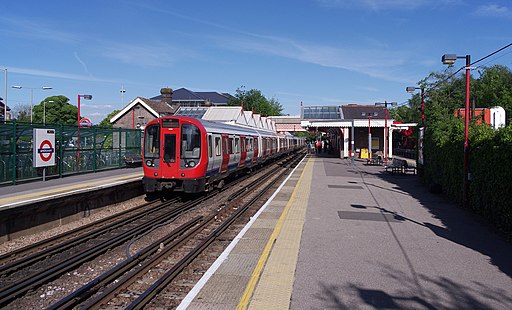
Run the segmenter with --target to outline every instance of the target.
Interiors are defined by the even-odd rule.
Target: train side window
[[[211,158],[213,155],[212,147],[213,149],[212,142],[212,136],[210,135],[208,135],[208,156]]]
[[[228,141],[228,154],[233,154],[233,138],[229,138]]]
[[[221,154],[221,138],[219,137],[215,137],[215,152],[216,156],[220,156]]]
[[[166,134],[164,137],[164,154],[163,159],[165,163],[171,163],[175,162],[176,152],[176,135],[174,134]]]
[[[234,139],[235,145],[234,150],[236,154],[240,153],[240,139],[241,138],[237,137]]]

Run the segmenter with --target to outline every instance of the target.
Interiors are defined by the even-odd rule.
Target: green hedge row
[[[512,171],[512,126],[495,130],[486,125],[471,124],[469,135],[469,169],[470,173],[469,206],[474,212],[481,215],[503,232],[512,239]],[[428,185],[437,188],[441,187],[444,194],[454,201],[462,204],[463,182],[463,159],[464,125],[462,121],[457,119],[445,120],[434,125],[434,129],[426,129],[424,143],[424,179]]]

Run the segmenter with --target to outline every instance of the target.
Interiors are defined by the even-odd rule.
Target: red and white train
[[[143,168],[144,172],[143,183],[145,192],[149,194],[165,191],[179,191],[189,193],[196,193],[210,190],[216,186],[221,187],[226,177],[243,169],[249,169],[257,165],[261,165],[278,156],[303,148],[305,143],[304,139],[267,130],[231,125],[183,116],[165,116],[152,121],[146,125],[144,133],[143,158]]]

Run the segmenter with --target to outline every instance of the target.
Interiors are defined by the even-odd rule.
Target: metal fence
[[[45,172],[46,178],[53,178],[80,173],[125,167],[125,158],[140,158],[141,148],[142,131],[135,129],[81,127],[65,125],[37,124],[30,124],[13,121],[0,124],[0,185],[16,184],[18,182],[39,179],[43,176],[43,168],[33,168],[33,128],[55,129],[55,166],[46,167]]]

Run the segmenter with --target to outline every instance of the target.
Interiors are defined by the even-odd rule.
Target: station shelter
[[[399,130],[406,129],[417,124],[396,124],[389,114],[385,107],[370,105],[356,104],[349,104],[338,106],[305,106],[301,108],[301,126],[315,135],[318,139],[327,140],[329,144],[330,152],[341,158],[345,158],[362,155],[362,151],[366,153],[372,154],[380,151],[384,157],[389,159],[393,157],[393,132]],[[372,152],[367,152],[370,146]]]

